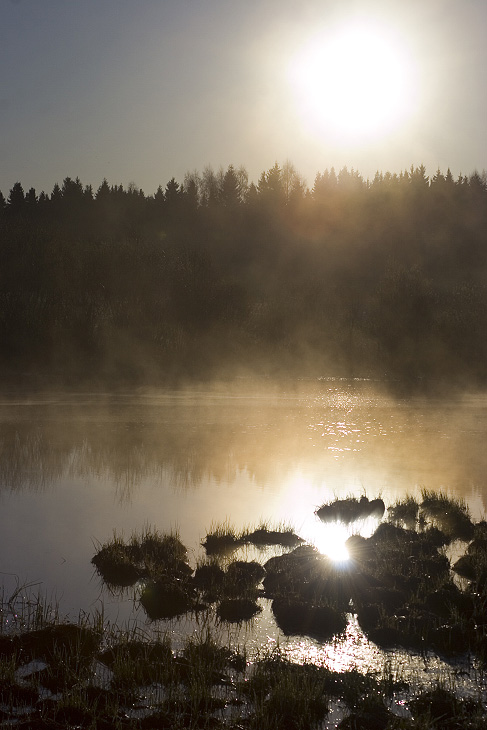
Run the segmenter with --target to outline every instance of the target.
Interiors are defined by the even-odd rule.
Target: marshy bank
[[[484,688],[483,658],[472,629],[478,612],[473,581],[482,586],[481,562],[483,498],[482,486],[487,467],[485,447],[486,398],[464,399],[463,404],[416,401],[394,403],[371,393],[369,385],[326,382],[303,391],[274,392],[271,396],[214,391],[107,397],[104,403],[86,393],[74,399],[65,394],[2,404],[0,430],[2,490],[1,532],[6,567],[14,576],[3,575],[4,595],[11,598],[17,588],[34,583],[53,605],[59,604],[58,621],[77,624],[98,609],[103,615],[102,652],[131,637],[151,645],[169,636],[173,658],[181,656],[189,637],[202,639],[209,628],[211,638],[232,652],[245,653],[249,673],[261,658],[273,655],[277,642],[281,655],[293,665],[323,667],[331,673],[380,676],[390,665],[394,681],[407,681],[409,688],[397,694],[392,708],[396,714],[422,693],[436,691],[437,683],[460,698],[481,699]],[[348,551],[357,551],[354,570],[338,574],[323,549],[324,538],[333,543],[341,523],[320,520],[315,511],[336,501],[363,503],[365,494],[383,500],[387,508],[380,524],[374,515],[347,525]],[[118,542],[120,575],[105,581],[90,560],[111,542]],[[461,503],[455,520],[442,514],[442,488],[451,504],[465,498],[473,517],[464,520]],[[257,545],[257,541],[279,538],[283,522],[303,541],[293,545]],[[223,536],[230,533],[229,550],[212,552],[210,536]],[[9,621],[3,633],[20,635],[32,622]],[[174,548],[174,559],[163,561],[156,534],[167,538],[164,549]],[[326,728],[339,722],[333,697],[324,721]],[[467,631],[458,638],[453,609],[461,612]],[[419,485],[427,483],[437,500],[431,504]],[[168,596],[169,579],[161,583],[163,573],[174,577],[175,590]],[[248,571],[247,595],[242,595],[240,577]],[[451,541],[433,550],[435,537]],[[119,626],[121,634],[109,639],[110,628]],[[25,615],[25,607],[16,603],[15,615]],[[386,544],[394,560],[383,559]],[[422,577],[413,570],[415,562],[421,565]],[[471,602],[464,614],[460,600]],[[454,538],[458,525],[465,538]],[[16,669],[16,680],[29,669]],[[345,604],[350,593],[356,604]],[[149,519],[154,528],[142,529]],[[448,612],[440,615],[443,600]]]
[[[479,698],[462,697],[442,684],[411,694],[411,686],[392,672],[392,664],[386,662],[381,672],[336,671],[309,663],[294,664],[279,647],[255,657],[249,657],[245,650],[229,647],[206,629],[189,637],[180,651],[173,651],[168,633],[153,638],[136,631],[124,632],[103,622],[102,617],[81,620],[77,624],[52,621],[39,603],[34,614],[20,632],[0,636],[0,694],[1,726],[30,730],[71,728],[135,730],[202,728],[228,730],[266,730],[326,728],[392,730],[425,730],[430,727],[485,729],[485,708]]]
[[[132,589],[148,617],[150,629],[120,629],[102,616],[81,616],[78,622],[63,621],[56,609],[36,599],[22,603],[23,589],[3,602],[0,644],[0,705],[2,725],[25,729],[73,727],[148,730],[152,728],[291,729],[321,728],[407,730],[442,727],[485,728],[487,700],[484,672],[487,655],[487,579],[487,523],[472,521],[465,503],[424,490],[420,503],[410,496],[390,506],[370,538],[354,533],[346,541],[350,560],[336,562],[299,537],[288,525],[271,526],[265,523],[237,532],[230,524],[214,525],[203,542],[207,556],[193,564],[177,532],[161,533],[151,527],[126,539],[116,534],[98,547],[91,563],[112,594]],[[333,669],[324,662],[294,661],[285,644],[253,652],[231,640],[225,626],[252,622],[265,601],[270,604],[273,618],[285,636],[310,637],[319,643],[340,646],[350,621],[355,621],[367,639],[384,650],[381,670]],[[377,512],[377,501],[362,496],[323,504],[316,512],[327,520],[345,513],[358,527],[365,513]],[[425,666],[434,654],[440,655],[450,670],[427,682],[418,671],[407,676],[394,658],[400,649],[422,658]],[[184,614],[192,616],[193,628],[175,649],[170,620]],[[451,544],[462,542],[471,575],[458,582],[456,575],[465,575],[462,558],[451,565],[447,552]],[[261,552],[262,561],[243,559],[249,545]],[[470,692],[460,678],[461,667],[471,678]]]
[[[176,532],[163,534],[149,528],[125,540],[117,535],[99,547],[91,562],[112,593],[132,587],[155,632],[144,641],[137,633],[118,642],[99,635],[107,647],[96,655],[106,677],[117,668],[126,678],[112,677],[105,691],[125,691],[115,702],[141,702],[138,692],[146,692],[137,717],[130,720],[134,727],[266,727],[417,728],[434,727],[441,717],[442,727],[484,727],[486,703],[484,668],[487,657],[486,581],[487,523],[472,521],[465,503],[423,490],[421,502],[409,497],[390,506],[383,521],[380,500],[368,500],[365,496],[334,501],[317,509],[317,516],[328,521],[346,514],[348,523],[359,523],[374,513],[380,523],[369,538],[354,533],[345,541],[350,560],[336,562],[296,535],[288,525],[277,528],[264,524],[237,532],[229,523],[214,526],[202,543],[208,556],[191,566],[187,549]],[[269,604],[275,622],[285,637],[308,637],[319,643],[340,645],[350,621],[355,621],[365,638],[383,650],[383,671],[333,670],[324,663],[294,662],[284,646],[254,654],[225,640],[225,625],[251,623],[265,603]],[[433,656],[441,657],[448,669],[427,684],[418,674],[406,676],[394,659],[399,650],[421,658],[426,666]],[[172,651],[170,642],[171,620],[184,614],[192,616],[193,628],[180,650]],[[452,563],[448,556],[452,544],[462,544],[470,566],[471,578],[461,580],[463,558]],[[202,653],[210,664],[198,668],[197,683],[188,656],[196,653],[200,662]],[[249,543],[262,551],[262,561],[242,559]],[[455,676],[470,675],[469,692],[459,679],[455,692]],[[275,555],[268,557],[268,549],[278,547]]]

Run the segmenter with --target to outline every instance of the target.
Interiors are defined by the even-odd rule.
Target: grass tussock
[[[113,538],[104,544],[98,545],[98,549],[92,561],[99,574],[107,585],[114,587],[127,587],[133,585],[142,578],[150,578],[154,580],[169,576],[176,578],[193,573],[187,562],[187,550],[181,541],[177,532],[162,533],[148,527],[139,535],[134,533],[128,541],[114,532]]]
[[[433,527],[440,530],[447,537],[448,541],[457,540],[470,540],[474,535],[475,527],[471,519],[466,502],[462,499],[454,498],[443,492],[438,492],[431,490],[423,489],[421,493],[421,502],[410,496],[398,501],[388,508],[388,520],[393,523],[413,530],[420,531]]]
[[[407,495],[403,500],[399,500],[388,508],[388,519],[392,522],[398,524],[402,524],[404,527],[412,529],[416,526],[420,507],[419,502],[414,497]]]
[[[370,500],[363,494],[359,499],[351,496],[344,499],[338,500],[324,504],[317,509],[315,513],[323,522],[341,522],[345,524],[349,524],[353,522],[371,517],[376,517],[380,519],[383,515],[385,510],[385,504],[381,498]]]
[[[263,728],[270,730],[279,730],[283,728],[318,728],[328,714],[329,700],[327,692],[328,671],[307,664],[299,665],[291,663],[277,652],[257,663],[251,676],[242,689],[252,710],[249,726],[252,730]]]
[[[421,515],[426,519],[430,520],[452,540],[456,539],[469,540],[474,536],[474,525],[471,519],[467,505],[463,499],[453,498],[442,492],[434,492],[430,490],[422,489],[422,501],[420,507]]]
[[[262,521],[256,528],[249,528],[243,532],[242,537],[243,541],[247,544],[251,544],[258,547],[276,546],[280,546],[292,549],[305,541],[295,534],[293,527],[288,522],[283,522],[272,525],[268,522]]]
[[[202,544],[205,549],[208,556],[215,556],[229,554],[244,544],[242,538],[242,533],[238,531],[230,522],[226,521],[227,522],[211,525],[210,530]]]
[[[280,546],[287,548],[293,548],[305,541],[294,533],[292,526],[284,522],[273,525],[267,522],[262,522],[256,527],[248,527],[238,532],[229,522],[219,524],[213,525],[202,544],[205,548],[207,555],[214,556],[230,554],[237,549],[246,545],[253,545],[257,547]]]

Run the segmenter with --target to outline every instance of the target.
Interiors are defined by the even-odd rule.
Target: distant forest
[[[134,185],[110,185],[105,179],[97,190],[68,176],[48,194],[14,184],[7,197],[0,193],[0,373],[4,383],[20,381],[43,384],[164,384],[196,379],[243,376],[366,377],[395,380],[413,385],[436,382],[458,386],[485,386],[487,382],[487,179],[485,173],[454,178],[449,171],[428,177],[423,165],[398,174],[380,173],[366,181],[356,170],[324,170],[309,190],[291,163],[276,164],[251,185],[244,167],[188,174],[181,183],[173,179],[150,196]]]

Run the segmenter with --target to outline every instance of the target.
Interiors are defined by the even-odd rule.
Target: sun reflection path
[[[361,672],[373,671],[377,672],[383,669],[384,661],[384,652],[366,638],[358,623],[355,615],[349,613],[347,627],[344,633],[331,642],[323,644],[307,639],[288,639],[285,648],[287,656],[292,660],[300,663],[309,662],[317,665],[326,666],[332,671],[343,672],[355,669]]]
[[[314,514],[315,520],[308,520],[299,534],[308,542],[313,545],[322,553],[338,564],[342,563],[348,560],[350,556],[345,542],[353,535],[360,535],[366,538],[370,537],[375,531],[379,525],[380,519],[372,516],[346,524],[341,522],[330,522],[324,523]]]

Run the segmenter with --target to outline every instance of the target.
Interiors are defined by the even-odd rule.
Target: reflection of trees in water
[[[55,439],[49,436],[42,425],[7,424],[2,426],[0,433],[0,472],[1,488],[8,490],[14,490],[25,488],[36,490],[42,490],[66,474],[73,451],[76,447],[71,433],[63,432],[58,433]]]
[[[24,421],[14,413],[11,420],[0,423],[0,490],[43,489],[64,478],[93,478],[113,483],[121,500],[129,500],[143,479],[181,489],[193,488],[210,479],[218,483],[231,483],[241,473],[258,484],[279,483],[300,467],[321,480],[325,472],[333,478],[347,470],[369,483],[379,476],[384,481],[373,486],[379,492],[385,481],[391,488],[412,463],[411,474],[429,475],[423,487],[452,489],[466,498],[481,491],[487,464],[485,448],[485,413],[482,407],[456,410],[445,406],[385,404],[375,408],[369,403],[336,403],[328,397],[326,401],[281,401],[239,405],[238,399],[209,406],[198,404],[164,407],[141,407],[135,410],[120,405],[112,408],[76,410],[48,409],[23,413]],[[406,487],[412,491],[418,485],[414,482]]]
[[[0,476],[1,488],[15,490],[23,489],[42,490],[64,477],[106,479],[114,483],[121,498],[128,498],[141,480],[149,478],[157,482],[170,481],[174,487],[190,488],[210,478],[218,482],[232,480],[238,472],[246,470],[253,479],[265,481],[275,455],[274,434],[231,428],[226,424],[167,425],[132,423],[50,423],[10,423],[0,427]]]

